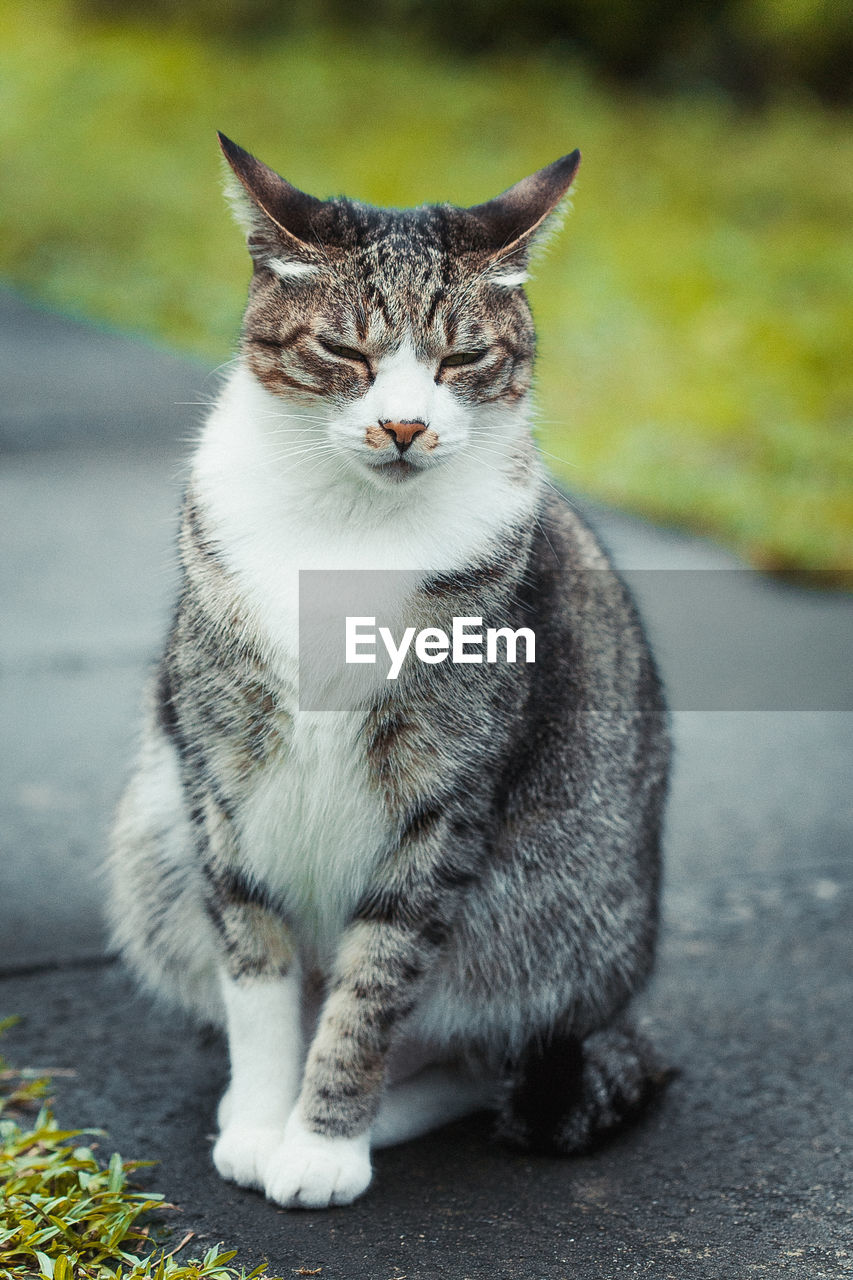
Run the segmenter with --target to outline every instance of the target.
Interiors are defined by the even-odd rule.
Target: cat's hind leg
[[[119,951],[141,981],[160,997],[181,1005],[201,1019],[215,1023],[222,1021],[222,1003],[217,981],[217,952],[215,932],[204,904],[204,882],[196,856],[196,833],[187,806],[177,751],[151,713],[146,727],[136,768],[120,800],[112,833],[108,873],[107,911],[111,928],[111,946]]]
[[[663,1065],[650,1042],[630,1026],[623,1025],[598,1031],[582,1039],[571,1036],[556,1036],[545,1046],[530,1047],[520,1064],[498,1120],[497,1136],[517,1147],[557,1155],[588,1153],[620,1129],[634,1122],[661,1092],[674,1073]]]
[[[493,1080],[475,1078],[461,1068],[450,1065],[438,1065],[425,1068],[414,1076],[388,1088],[384,1095],[371,1129],[370,1144],[374,1150],[406,1142],[475,1112],[498,1107],[502,1091],[499,1083]]]

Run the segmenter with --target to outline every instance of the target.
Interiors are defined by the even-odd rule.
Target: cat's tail
[[[497,1121],[497,1136],[511,1145],[542,1153],[561,1155],[587,1153],[635,1119],[658,1097],[675,1072],[665,1066],[650,1042],[631,1026],[623,1025],[593,1033],[582,1040],[571,1036],[555,1037],[544,1046],[530,1047],[513,1073],[512,1083]]]

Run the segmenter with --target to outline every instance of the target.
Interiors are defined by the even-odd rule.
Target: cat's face
[[[486,459],[519,429],[533,367],[534,331],[523,287],[529,239],[567,190],[579,160],[576,153],[487,204],[468,210],[445,206],[398,212],[376,209],[343,199],[319,201],[296,190],[248,154],[223,139],[223,151],[252,202],[244,211],[255,268],[244,325],[243,348],[250,370],[282,403],[282,419],[308,452],[331,453],[381,486],[411,481],[466,450],[479,449]]]

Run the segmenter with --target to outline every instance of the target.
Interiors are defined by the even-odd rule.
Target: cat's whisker
[[[339,456],[339,450],[332,446],[327,448],[317,447],[307,447],[301,450],[285,451],[271,455],[264,459],[263,465],[272,465],[276,466],[290,461],[299,462],[303,460],[310,460],[317,459],[318,461],[335,456]]]
[[[570,496],[561,488],[556,485],[546,469],[540,467],[537,479],[554,493],[562,501],[566,501],[577,510],[577,506],[572,500]],[[496,446],[492,446],[485,435],[477,438],[477,456],[480,457],[480,451],[507,462],[508,466],[512,464],[511,456],[502,451]],[[536,451],[540,454],[544,452],[537,446]]]
[[[562,490],[553,483],[545,471],[540,469],[537,479],[539,483],[548,488],[561,502],[565,502],[577,511],[577,504]],[[478,460],[485,466],[504,475],[511,465],[511,459],[501,454],[503,460],[508,464],[506,469],[499,469],[484,461],[478,454]],[[539,517],[535,516],[536,521],[545,539],[552,551],[556,555]]]
[[[214,377],[226,369],[232,368],[241,365],[244,359],[242,352],[222,362],[213,369],[207,377]]]
[[[277,408],[259,412],[259,416],[276,420],[300,420],[318,422],[327,422],[329,417],[322,415],[316,415],[292,412],[287,412],[281,409]]]
[[[316,461],[319,463],[334,456],[332,452],[322,453],[313,450],[300,454],[285,454],[274,457],[269,460],[270,464],[278,466],[292,462],[299,463]],[[304,477],[307,473],[303,467],[302,473]]]
[[[233,355],[228,357],[221,361],[203,376],[204,383],[224,370],[228,369],[232,369],[240,365],[244,362],[244,356],[241,350],[238,349]]]
[[[540,442],[537,439],[536,446],[539,452],[543,455],[551,458],[559,462],[564,465],[576,468],[580,466],[580,464],[563,457],[543,448]]]
[[[331,447],[324,451],[312,449],[298,455],[286,454],[274,460],[274,465],[292,460],[299,462],[299,475],[303,482],[316,472],[331,459],[337,462],[342,462],[339,449]],[[313,466],[305,466],[303,461],[313,462]]]
[[[282,413],[275,411],[257,412],[257,419],[282,426],[282,430],[288,430],[288,422],[315,422],[319,425],[328,425],[328,417],[316,417],[302,413]]]

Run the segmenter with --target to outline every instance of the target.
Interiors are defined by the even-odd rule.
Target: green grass
[[[220,170],[214,132],[219,127],[306,189],[321,195],[341,191],[378,203],[477,202],[578,144],[585,152],[571,218],[541,264],[531,294],[542,339],[538,396],[542,440],[561,479],[606,500],[714,535],[754,563],[771,568],[840,569],[853,565],[853,366],[848,345],[853,326],[853,135],[847,119],[806,103],[780,104],[759,117],[743,117],[717,97],[659,101],[628,96],[591,80],[579,67],[541,59],[456,63],[433,54],[309,34],[236,49],[142,27],[82,26],[46,0],[36,21],[29,6],[7,6],[0,21],[0,124],[5,196],[0,213],[0,275],[48,302],[221,361],[234,348],[249,262],[219,195]]]
[[[104,1166],[95,1150],[101,1131],[61,1129],[44,1100],[50,1082],[31,1073],[14,1071],[0,1057],[0,1275],[6,1280],[262,1280],[271,1280],[264,1265],[249,1272],[231,1266],[236,1253],[217,1246],[198,1259],[179,1260],[177,1256],[190,1241],[191,1233],[175,1245],[151,1246],[151,1211],[170,1209],[162,1194],[133,1189],[128,1176],[148,1162],[125,1161],[115,1152]],[[0,1032],[16,1020],[12,1017],[0,1023]]]

